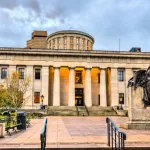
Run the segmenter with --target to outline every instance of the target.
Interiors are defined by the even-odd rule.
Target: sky
[[[46,30],[50,34],[57,31],[64,30],[77,30],[85,32],[93,36],[95,40],[94,46],[93,50],[104,50],[119,51],[119,38],[120,40],[120,51],[129,51],[133,47],[141,47],[142,52],[150,52],[150,0],[0,0],[0,47],[26,47],[26,41],[31,38],[31,33],[35,30]]]

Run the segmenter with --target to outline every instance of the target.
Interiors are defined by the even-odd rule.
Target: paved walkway
[[[64,147],[68,148],[73,147],[107,147],[106,142],[107,144],[106,127],[106,117],[58,117],[55,116],[51,117],[47,117],[48,119],[47,130],[47,147],[51,147],[55,148],[59,147],[63,148]],[[13,133],[12,136],[8,136],[8,135],[4,138],[0,138],[0,148],[16,147],[20,148],[20,147],[24,148],[33,147],[40,147],[40,134],[43,124],[43,119],[33,119],[31,122],[31,126],[24,131],[20,131],[17,133]],[[126,143],[127,146],[149,146],[150,148],[150,129],[149,131],[139,130],[130,130],[120,129],[123,131],[127,134],[127,138]],[[119,127],[120,124],[127,122],[128,118],[124,117],[111,117],[118,127]]]

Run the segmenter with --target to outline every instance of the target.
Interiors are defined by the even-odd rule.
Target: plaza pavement
[[[73,117],[65,116],[67,117],[58,116],[54,116],[50,117],[50,116],[46,118],[48,118],[47,131],[47,147],[54,148],[82,148],[87,147],[85,148],[91,147],[95,148],[100,147],[107,147],[107,142],[106,117],[81,117],[83,116],[77,117]],[[31,126],[26,130],[22,131],[18,131],[18,133],[13,133],[13,131],[11,136],[7,135],[6,136],[5,138],[0,138],[0,149],[3,148],[39,148],[40,146],[40,134],[43,124],[43,119],[34,119],[32,120],[31,121]],[[129,147],[150,147],[150,129],[149,131],[143,130],[130,130],[120,129],[123,131],[127,134],[127,140],[125,141],[125,145]],[[119,128],[120,123],[121,124],[127,122],[128,118],[126,117],[110,117]]]

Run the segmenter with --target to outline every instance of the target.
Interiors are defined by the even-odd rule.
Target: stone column
[[[70,36],[67,36],[66,40],[68,41],[66,41],[67,45],[67,49],[70,49]]]
[[[83,39],[81,38],[79,38],[79,49],[82,50],[83,50]]]
[[[55,67],[54,70],[54,80],[53,95],[53,106],[60,106],[60,68],[59,67]]]
[[[106,107],[107,106],[107,102],[106,89],[106,73],[104,68],[101,68],[100,73],[100,106],[102,106]]]
[[[86,106],[92,106],[92,94],[91,91],[92,93],[91,88],[91,68],[86,68],[85,84],[85,102]]]
[[[31,80],[31,84],[29,89],[26,94],[27,100],[27,105],[33,105],[34,103],[33,99],[34,101],[34,97],[33,84],[34,79],[33,81],[34,78],[34,75],[33,66],[27,66],[26,69],[26,74],[25,75],[29,76]]]
[[[49,66],[42,66],[42,90],[41,95],[45,96],[44,97],[43,105],[44,103],[44,105],[48,105],[48,95],[49,91],[48,93],[49,87]]]
[[[118,88],[118,72],[117,68],[111,68],[111,84],[110,82],[111,86],[111,106],[118,106],[119,105],[119,101]]]
[[[68,106],[75,106],[75,77],[74,68],[71,68],[70,66],[69,79],[69,97]]]
[[[73,49],[76,50],[76,37],[73,37]]]
[[[126,108],[128,108],[129,96],[129,91],[127,87],[129,79],[132,77],[133,77],[133,70],[128,68],[126,68],[125,71],[125,92],[124,103]]]
[[[59,49],[64,49],[64,42],[63,39],[64,41],[63,37],[60,37],[60,42]]]

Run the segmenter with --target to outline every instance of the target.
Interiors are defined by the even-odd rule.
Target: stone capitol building
[[[129,91],[127,88],[128,81],[138,69],[147,69],[150,63],[150,52],[141,52],[141,48],[133,48],[129,51],[113,51],[93,50],[94,38],[90,35],[83,32],[72,30],[63,30],[47,35],[47,31],[34,31],[30,40],[28,40],[25,48],[0,48],[0,62],[1,82],[10,73],[14,71],[20,72],[22,80],[26,74],[31,76],[31,88],[26,94],[27,100],[26,107],[37,107],[41,105],[41,95],[44,96],[43,104],[49,106],[84,106],[82,105],[91,106],[119,106],[122,102],[124,109],[128,108]]]

